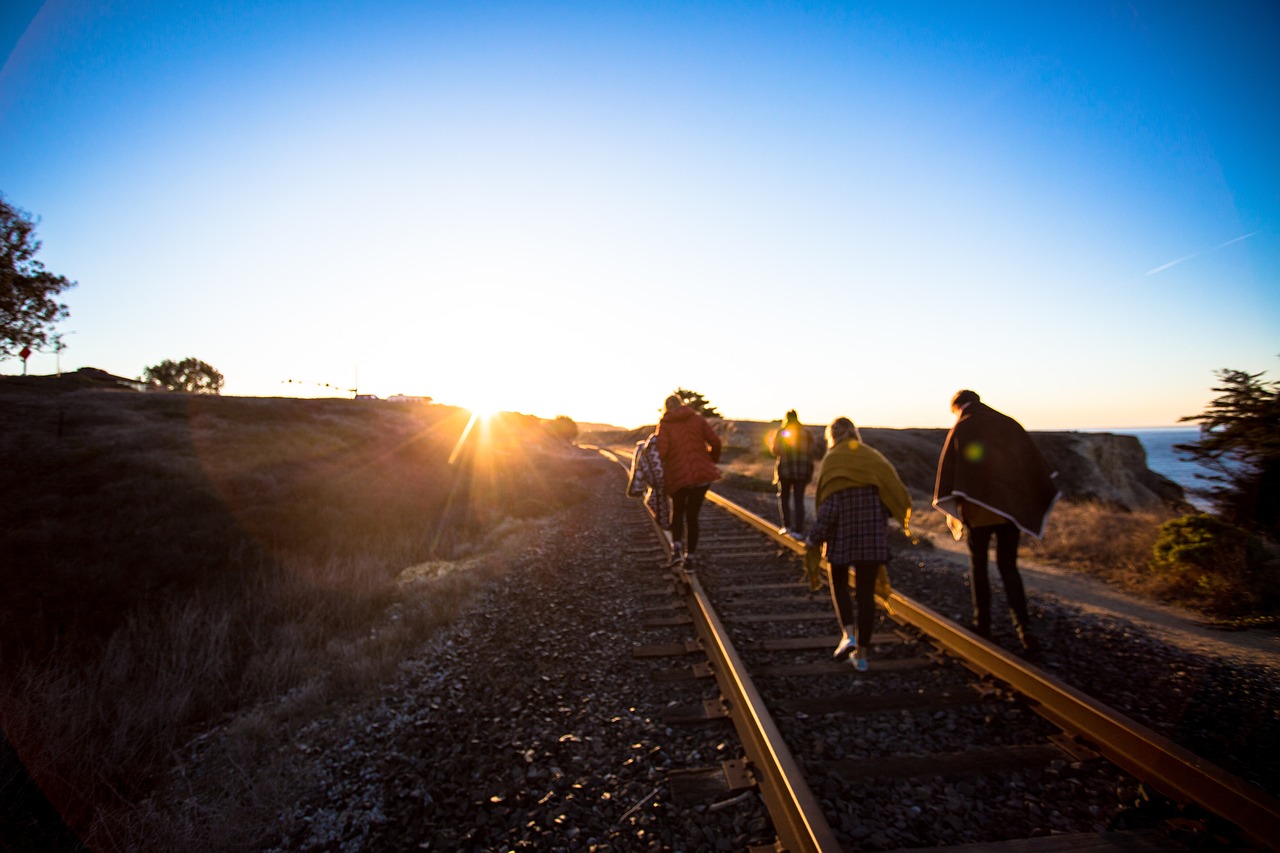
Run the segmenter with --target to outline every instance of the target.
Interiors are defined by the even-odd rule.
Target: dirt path
[[[1280,633],[1273,629],[1226,630],[1207,626],[1199,614],[1183,608],[1145,600],[1115,588],[1099,580],[1072,571],[1020,559],[1019,567],[1030,594],[1052,598],[1063,604],[1106,615],[1132,623],[1165,642],[1192,652],[1280,669]],[[968,570],[968,554],[964,544],[944,537],[934,539],[935,550],[944,554],[961,569]]]

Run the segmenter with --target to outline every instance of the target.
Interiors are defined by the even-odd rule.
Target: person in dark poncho
[[[968,530],[975,633],[988,638],[991,626],[988,552],[991,540],[995,538],[997,566],[1019,640],[1028,651],[1038,650],[1030,630],[1027,598],[1017,565],[1017,549],[1022,532],[1041,539],[1048,514],[1058,497],[1054,473],[1021,425],[1015,420],[983,404],[975,392],[963,389],[952,398],[951,409],[959,418],[947,436],[939,462],[932,505],[947,515],[947,524],[957,540]]]

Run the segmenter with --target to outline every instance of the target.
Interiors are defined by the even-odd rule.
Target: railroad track
[[[657,640],[634,651],[658,682],[703,685],[700,700],[672,703],[666,716],[672,725],[723,720],[734,725],[743,753],[712,767],[671,774],[669,781],[673,800],[692,802],[758,792],[770,814],[777,840],[754,849],[800,851],[910,848],[999,849],[1025,851],[1092,850],[1278,849],[1280,806],[1275,799],[1093,699],[899,593],[882,591],[871,671],[863,674],[829,656],[838,636],[827,592],[811,593],[800,578],[801,544],[778,534],[772,524],[712,492],[703,513],[698,571],[662,567],[669,557],[667,537],[653,524],[651,564],[671,584],[665,601],[655,601],[646,624]],[[1146,808],[1133,809],[1135,795],[1145,796]]]

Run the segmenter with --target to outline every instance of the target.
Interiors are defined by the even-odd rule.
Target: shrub
[[[564,415],[558,415],[551,421],[546,423],[547,432],[554,437],[567,442],[571,442],[576,439],[579,433],[579,428],[575,421],[569,417]]]
[[[1273,612],[1280,604],[1280,585],[1274,565],[1268,565],[1266,548],[1261,539],[1234,525],[1210,515],[1200,513],[1181,516],[1167,521],[1160,526],[1147,568],[1158,580],[1158,590],[1163,596],[1182,599],[1215,615],[1235,617]]]

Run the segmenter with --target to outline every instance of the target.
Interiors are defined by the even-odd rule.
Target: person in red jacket
[[[722,476],[717,466],[722,450],[721,442],[705,418],[683,403],[674,393],[665,400],[663,415],[657,429],[658,452],[663,466],[665,489],[672,499],[672,518],[673,560],[692,567],[699,536],[698,516],[710,484]]]

